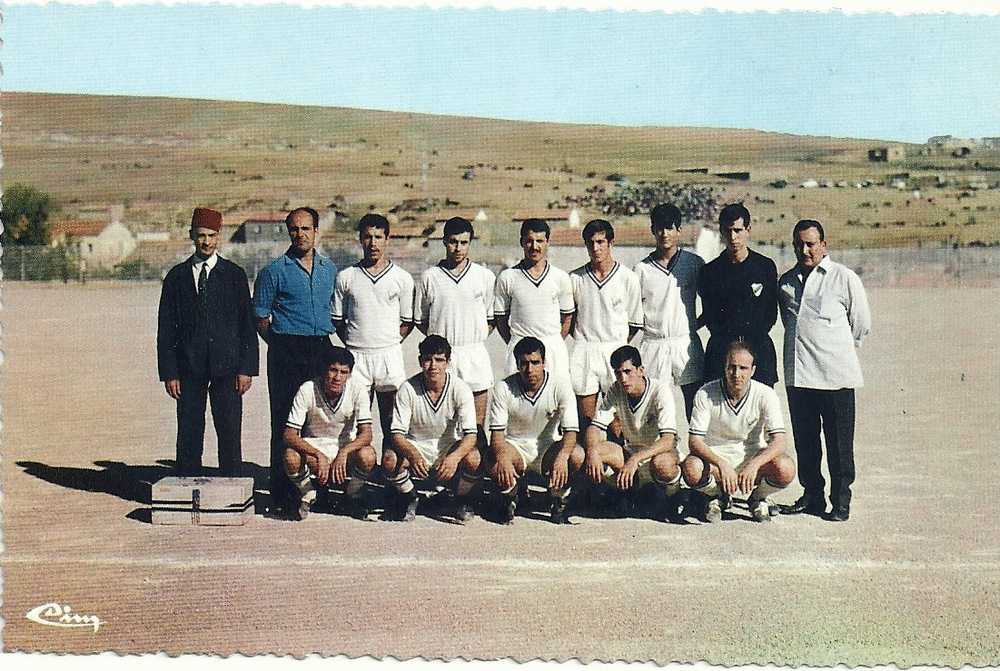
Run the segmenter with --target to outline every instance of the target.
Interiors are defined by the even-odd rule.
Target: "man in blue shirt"
[[[299,387],[316,374],[316,364],[324,352],[332,346],[329,337],[334,331],[331,319],[331,305],[337,269],[332,260],[316,251],[315,246],[320,216],[313,208],[303,207],[291,211],[285,220],[291,244],[285,254],[273,261],[259,272],[254,287],[254,310],[257,332],[267,344],[267,368],[271,426],[270,455],[270,484],[273,506],[285,508],[292,492],[283,471],[283,432],[292,401]]]

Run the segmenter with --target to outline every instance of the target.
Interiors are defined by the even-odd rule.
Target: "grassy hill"
[[[334,108],[181,99],[15,93],[0,97],[3,120],[4,183],[24,182],[54,194],[65,216],[76,216],[118,202],[126,205],[125,222],[138,228],[183,230],[193,205],[213,206],[228,213],[227,223],[239,223],[240,213],[252,210],[278,210],[303,204],[324,207],[340,195],[348,212],[383,211],[408,198],[458,201],[461,209],[486,207],[493,236],[508,236],[510,215],[517,211],[543,211],[550,203],[597,185],[613,188],[603,177],[618,172],[633,181],[658,179],[712,185],[721,200],[745,200],[755,217],[754,234],[758,239],[784,239],[796,219],[808,216],[826,222],[842,244],[874,246],[941,240],[995,239],[1000,191],[986,190],[963,202],[951,192],[925,193],[921,199],[889,187],[808,189],[793,188],[805,179],[884,181],[891,174],[907,170],[913,175],[977,175],[968,159],[935,158],[933,166],[912,160],[899,164],[869,163],[865,152],[878,141],[800,136],[755,131],[694,128],[639,128],[522,122]],[[714,172],[750,171],[748,183],[675,171],[702,167]],[[640,216],[616,218],[622,226],[646,226],[645,218]],[[782,178],[790,187],[776,190],[768,184]],[[469,165],[474,166],[475,179],[462,179]],[[584,219],[601,214],[584,210]],[[983,159],[1000,165],[996,156]]]

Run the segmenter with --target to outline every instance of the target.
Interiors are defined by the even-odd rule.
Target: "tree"
[[[15,183],[5,190],[0,198],[2,209],[0,213],[5,235],[16,244],[25,245],[48,245],[48,216],[55,208],[55,204],[51,196],[31,186]]]

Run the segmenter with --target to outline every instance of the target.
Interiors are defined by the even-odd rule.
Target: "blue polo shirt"
[[[272,317],[271,329],[276,333],[286,335],[320,336],[334,333],[331,317],[331,306],[337,269],[332,260],[314,250],[312,273],[308,273],[297,258],[287,252],[270,263],[259,272],[255,281],[253,301],[255,316],[259,319]]]

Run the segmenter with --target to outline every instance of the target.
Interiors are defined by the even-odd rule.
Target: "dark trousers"
[[[320,358],[331,346],[328,336],[297,336],[272,333],[269,338],[267,353],[267,379],[271,424],[270,457],[270,488],[273,499],[283,501],[293,493],[284,470],[284,454],[285,446],[283,435],[288,415],[295,395],[301,385],[318,374],[318,365]]]
[[[241,475],[242,466],[241,443],[242,397],[236,389],[236,375],[208,378],[181,377],[181,394],[177,402],[177,441],[176,448],[178,473],[183,476],[195,476],[201,474],[204,437],[206,421],[206,403],[210,400],[213,419],[218,441],[218,460],[222,475],[233,477]]]
[[[855,479],[854,448],[855,406],[855,389],[822,390],[792,387],[786,389],[798,462],[798,478],[807,495],[818,498],[824,495],[825,483],[820,467],[822,455],[820,436],[821,427],[827,450],[827,463],[831,481],[830,499],[833,506],[849,506],[851,502],[851,486]]]
[[[705,382],[699,381],[681,385],[681,389],[684,401],[686,418],[690,422],[693,406],[694,398],[697,392]]]

